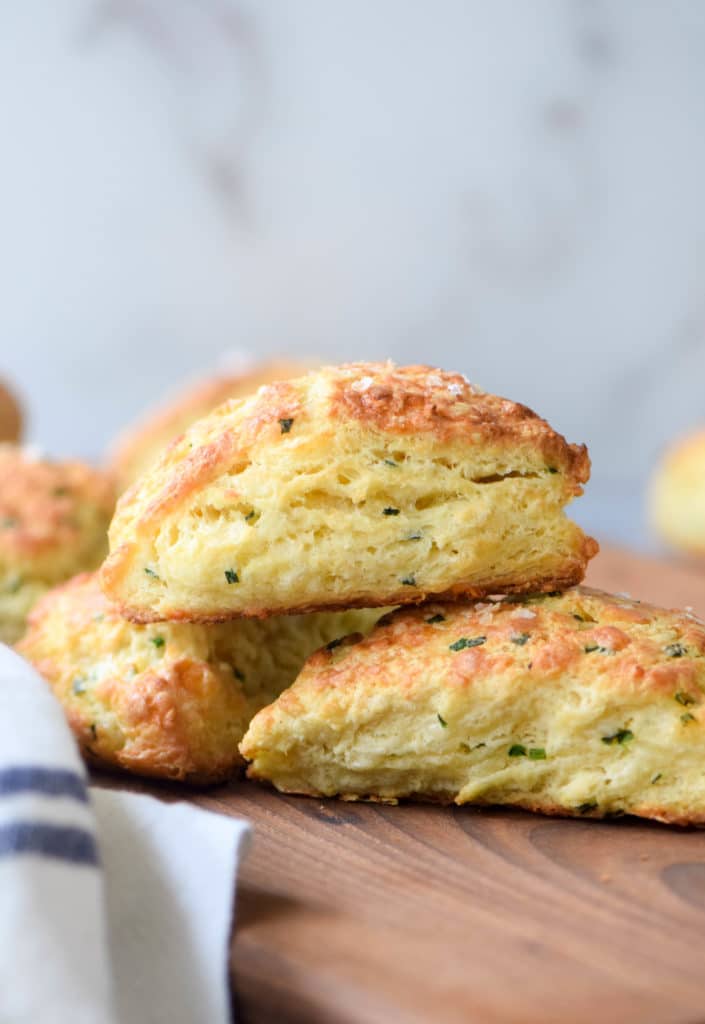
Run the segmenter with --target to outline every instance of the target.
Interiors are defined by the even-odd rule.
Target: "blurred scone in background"
[[[649,500],[651,520],[654,530],[667,546],[683,555],[702,559],[705,555],[705,429],[699,428],[674,441],[664,452],[654,471],[650,485]]]

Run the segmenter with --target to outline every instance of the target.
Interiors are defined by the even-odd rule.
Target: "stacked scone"
[[[248,398],[227,402],[186,431],[121,498],[110,532],[110,554],[99,577],[77,580],[40,602],[20,649],[50,678],[88,755],[142,772],[181,778],[223,778],[245,757],[251,774],[289,792],[390,801],[410,796],[447,802],[511,803],[546,812],[597,816],[625,812],[674,821],[705,821],[705,777],[699,768],[705,629],[692,618],[577,587],[597,546],[564,513],[589,476],[586,448],[571,445],[527,408],[475,389],[458,375],[424,367],[355,363],[264,387]]]

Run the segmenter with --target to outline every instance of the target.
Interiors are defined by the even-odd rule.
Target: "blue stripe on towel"
[[[89,831],[79,827],[52,825],[43,823],[19,821],[0,827],[0,858],[20,854],[34,854],[77,864],[98,865],[99,859],[95,839]]]
[[[84,778],[76,771],[32,766],[14,766],[0,770],[0,797],[23,793],[34,793],[52,797],[66,797],[85,803],[89,802]]]

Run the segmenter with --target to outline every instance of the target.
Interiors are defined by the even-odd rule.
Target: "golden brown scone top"
[[[19,442],[22,432],[22,412],[19,402],[7,383],[0,378],[0,442]]]
[[[398,610],[384,617],[362,643],[354,637],[332,651],[321,650],[310,658],[300,678],[307,674],[316,688],[343,687],[364,679],[376,689],[399,685],[401,675],[409,693],[417,686],[427,687],[430,666],[435,685],[454,689],[475,686],[482,680],[511,678],[518,688],[532,687],[532,681],[569,674],[612,691],[681,695],[680,711],[695,712],[705,728],[705,625],[693,612],[663,609],[646,603],[580,586],[555,594],[458,604],[436,603]]]
[[[54,553],[62,559],[73,550],[86,547],[86,530],[104,533],[115,503],[114,487],[106,474],[78,461],[52,461],[34,456],[21,448],[10,445],[0,445],[0,563],[32,563]],[[95,535],[88,538],[89,545],[95,545]]]
[[[269,382],[285,379],[305,372],[312,363],[305,360],[274,359],[251,365],[236,372],[224,372],[192,384],[170,401],[149,413],[135,425],[129,428],[117,439],[109,459],[109,468],[115,477],[120,491],[124,490],[152,464],[163,449],[196,421],[227,400],[247,396]]]
[[[456,437],[479,444],[505,441],[536,446],[547,460],[562,468],[574,479],[576,486],[588,480],[590,467],[585,445],[568,445],[564,438],[528,407],[483,391],[470,383],[463,375],[422,365],[400,366],[388,363],[359,363],[327,368],[323,371],[330,381],[330,412],[333,417],[345,415],[385,432],[402,435],[431,433],[444,440]]]

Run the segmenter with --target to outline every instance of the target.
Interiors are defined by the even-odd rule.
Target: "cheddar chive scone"
[[[23,448],[3,443],[0,447],[0,641],[11,643],[17,640],[24,630],[27,613],[39,597],[51,587],[81,571],[96,568],[107,554],[107,531],[115,503],[115,496],[110,478],[100,471],[77,461],[53,461],[35,456]]]
[[[217,781],[228,777],[242,762],[237,748],[251,716],[292,682],[307,656],[317,648],[351,630],[369,628],[379,616],[379,611],[296,616],[204,626],[185,624],[135,625],[121,618],[102,595],[95,574],[83,574],[47,594],[31,613],[28,632],[17,648],[48,681],[63,707],[81,748],[90,759],[138,774],[194,781]]]
[[[0,442],[18,443],[22,434],[22,411],[18,400],[5,380],[0,379]]]
[[[443,802],[514,805],[549,814],[599,817],[625,813],[680,824],[705,824],[705,626],[690,614],[668,611],[588,589],[574,588],[560,595],[474,604],[436,604],[398,611],[384,618],[365,639],[358,637],[312,655],[294,685],[253,719],[241,745],[250,777],[268,780],[284,792],[388,801],[411,796]]]
[[[223,372],[194,384],[123,433],[114,446],[109,465],[121,492],[151,466],[163,449],[195,422],[226,400],[247,396],[264,384],[306,372],[310,362],[278,359],[249,365],[237,372]]]
[[[418,603],[430,597],[458,598],[492,593],[551,590],[580,581],[597,545],[564,515],[564,506],[580,492],[590,473],[586,448],[572,445],[526,407],[475,389],[462,376],[428,368],[363,363],[323,369],[298,379],[267,386],[248,399],[227,403],[192,427],[122,498],[110,531],[111,553],[102,570],[103,589],[127,617],[142,622],[164,619],[202,621],[328,609]]]
[[[667,450],[652,477],[649,496],[651,521],[657,533],[671,546],[687,554],[705,556],[705,429],[693,432],[677,441]]]

